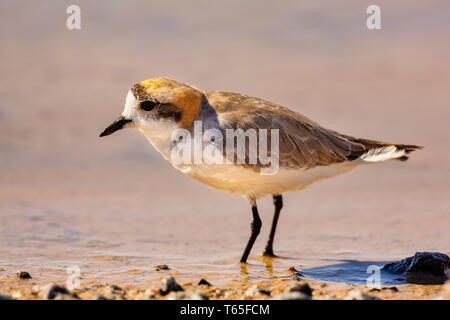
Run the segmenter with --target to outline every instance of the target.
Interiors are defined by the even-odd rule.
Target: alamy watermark
[[[77,5],[71,5],[67,7],[66,12],[69,15],[66,20],[66,27],[70,30],[80,30],[81,28],[81,10],[79,6]]]
[[[66,18],[66,27],[70,30],[81,30],[81,7],[75,4],[67,6],[66,13],[70,15]],[[381,29],[381,10],[379,6],[374,4],[367,6],[366,13],[370,15],[366,21],[366,25],[369,30],[377,30]]]
[[[366,283],[367,287],[380,289],[381,287],[381,269],[382,267],[375,265],[369,265],[366,271],[367,274],[372,274],[367,278]]]
[[[377,29],[377,30],[381,29],[381,10],[379,6],[377,5],[371,5],[367,7],[366,13],[371,15],[367,18],[366,23],[366,25],[369,30],[373,30]]]
[[[66,281],[66,287],[70,290],[76,289],[80,289],[81,287],[80,283],[81,281],[81,271],[80,267],[76,265],[72,265],[67,267],[66,270],[68,277]]]
[[[216,128],[209,128],[204,131],[202,121],[194,121],[193,136],[189,130],[183,129],[177,129],[172,132],[172,139],[174,145],[171,151],[171,159],[174,164],[216,164],[221,165],[236,164],[259,165],[261,175],[272,175],[277,173],[279,169],[279,129],[257,129],[250,128],[244,131],[243,129],[225,129],[225,140],[222,131]]]

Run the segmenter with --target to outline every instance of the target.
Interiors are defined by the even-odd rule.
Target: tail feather
[[[404,149],[400,149],[395,146],[391,145],[392,146],[386,146],[370,149],[358,159],[369,162],[377,162],[391,160],[396,159],[403,159],[403,161],[407,159],[406,152]]]
[[[366,151],[362,153],[360,151],[357,158],[369,162],[375,162],[391,160],[395,160],[404,161],[408,160],[408,154],[416,150],[424,148],[423,146],[400,144],[395,144],[371,140],[365,139],[357,139],[353,138],[353,141],[365,145]],[[355,160],[355,155],[351,155]]]

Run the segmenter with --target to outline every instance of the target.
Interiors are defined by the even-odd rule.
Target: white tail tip
[[[371,149],[360,157],[361,160],[368,162],[378,162],[391,160],[403,157],[406,153],[405,150],[397,148],[396,146],[385,146],[387,147],[383,147]]]

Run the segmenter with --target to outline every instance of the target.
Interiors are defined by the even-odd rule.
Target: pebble
[[[171,292],[174,292],[183,291],[183,288],[176,282],[174,277],[173,276],[164,277],[161,283],[161,293],[162,295],[166,295]]]
[[[202,278],[199,282],[198,285],[201,285],[212,286],[208,281]]]
[[[103,294],[109,299],[115,299],[115,298],[123,293],[123,289],[120,287],[116,285],[112,284],[113,285],[109,285],[103,290]]]
[[[245,291],[244,295],[247,296],[252,296],[258,294],[270,295],[270,292],[256,285],[253,285]]]
[[[22,297],[20,296],[22,296],[20,292],[14,292],[12,297],[14,298],[12,299],[18,299]]]
[[[391,287],[383,287],[382,290],[390,290],[394,292],[399,292],[399,289],[397,287],[393,286]]]
[[[185,300],[187,296],[186,297],[186,293],[182,292],[171,292],[168,297],[168,300]]]
[[[38,294],[40,290],[39,286],[33,286],[31,289],[31,293],[32,295],[36,295]]]
[[[324,296],[319,296],[315,297],[315,300],[335,300],[333,301],[339,300],[341,300],[337,298],[339,297],[337,297],[333,295],[322,295]]]
[[[189,296],[189,300],[209,300],[207,296],[201,293],[195,292],[197,293],[194,293]]]
[[[379,298],[367,294],[363,292],[359,289],[355,288],[348,292],[347,297],[346,295],[345,300],[379,300]]]
[[[153,286],[153,287],[147,289],[144,294],[146,297],[151,298],[155,297],[156,295],[161,293],[161,289],[157,286]]]
[[[168,297],[168,300],[208,300],[208,297],[205,295],[201,293],[197,292],[190,294],[185,293],[187,292],[171,292]]]
[[[116,291],[122,291],[124,290],[120,287],[116,285],[112,284],[113,285],[109,285],[108,287],[113,290]]]
[[[406,258],[402,260],[395,262],[387,264],[382,269],[392,271],[398,273],[407,273],[411,274],[418,273],[428,273],[435,276],[445,278],[450,266],[450,257],[445,254],[437,252],[416,252],[414,256]]]
[[[108,300],[106,297],[100,294],[95,295],[92,299],[93,300]]]
[[[32,278],[30,274],[26,271],[22,271],[18,270],[16,274],[18,278],[23,279],[30,279]]]
[[[72,298],[77,300],[78,296],[74,294],[69,292],[65,287],[60,286],[53,283],[50,283],[50,284],[43,288],[43,291],[42,298],[47,300],[59,298],[58,299]],[[64,296],[62,297],[57,297],[59,296]]]
[[[309,284],[304,281],[300,281],[300,282],[290,289],[289,292],[300,292],[305,294],[309,296],[312,296],[312,293],[313,291],[309,285]]]
[[[155,272],[156,271],[167,270],[172,270],[167,266],[169,265],[161,264],[163,265],[158,265],[154,267]]]
[[[311,300],[311,296],[301,292],[297,291],[290,291],[276,296],[271,299],[273,300]]]
[[[52,300],[76,300],[80,299],[75,295],[71,294],[59,294]]]
[[[0,293],[0,300],[10,300],[12,299],[9,295]]]

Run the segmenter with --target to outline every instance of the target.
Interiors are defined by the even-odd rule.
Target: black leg
[[[244,252],[241,258],[240,262],[242,263],[246,263],[249,254],[258,235],[260,231],[262,223],[261,222],[258,212],[256,204],[257,203],[253,201],[252,206],[253,221],[251,224],[251,234]]]
[[[282,199],[282,195],[273,195],[273,200],[275,208],[275,211],[269,236],[268,241],[265,248],[262,253],[262,255],[267,256],[275,256],[273,250],[273,245],[274,237],[278,220],[281,209],[283,205]]]

